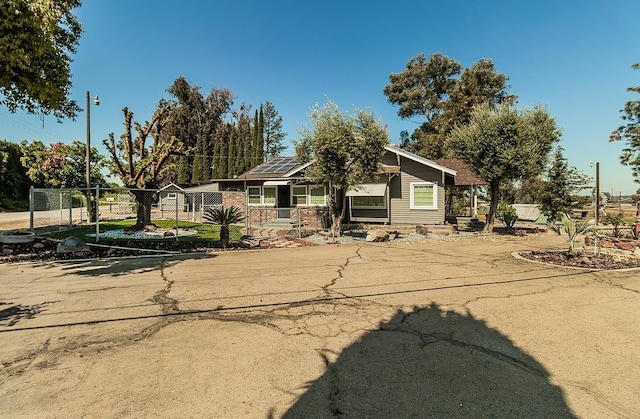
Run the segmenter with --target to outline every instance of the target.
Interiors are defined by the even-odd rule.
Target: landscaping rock
[[[260,246],[260,241],[257,239],[251,236],[242,236],[240,239],[239,243],[241,247],[246,248],[259,248]]]
[[[417,225],[416,228],[416,233],[419,234],[425,235],[425,236],[429,234],[429,230],[428,230],[427,226],[421,225]]]
[[[3,247],[2,252],[3,255],[6,256],[11,255],[13,252],[13,250],[7,247]]]
[[[633,252],[637,246],[635,242],[621,241],[616,241],[615,243],[615,247],[622,250],[629,251]]]
[[[90,250],[89,246],[85,242],[80,239],[76,237],[69,237],[62,242],[58,244],[57,249],[56,248],[57,253],[71,253],[75,254],[80,253],[89,252]]]
[[[389,241],[389,233],[383,230],[376,230],[368,232],[366,239],[365,237],[365,242],[384,242]]]
[[[172,231],[165,231],[163,234],[164,237],[174,237],[175,235],[176,234]]]
[[[39,242],[32,245],[33,249],[40,250],[45,248],[45,245],[41,242]]]

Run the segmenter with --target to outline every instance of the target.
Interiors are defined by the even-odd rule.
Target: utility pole
[[[596,201],[595,224],[597,225],[599,224],[600,212],[599,214],[600,206],[600,190],[599,169],[599,162],[595,162],[596,168]]]

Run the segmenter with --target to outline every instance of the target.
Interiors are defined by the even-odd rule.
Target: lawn
[[[220,226],[212,224],[200,224],[188,221],[178,221],[178,227],[182,229],[188,229],[197,231],[197,234],[181,237],[177,240],[181,242],[220,241]],[[96,225],[74,227],[73,229],[48,233],[47,236],[53,239],[63,240],[73,236],[79,238],[88,243],[95,243],[97,239],[93,236],[96,231]],[[110,221],[100,222],[99,227],[100,232],[115,230],[125,230],[135,224],[136,220],[121,220],[119,221]],[[170,230],[175,229],[176,224],[176,220],[154,220],[155,225],[160,229]],[[237,225],[230,225],[230,237],[232,241],[239,240],[242,235],[242,227]],[[109,238],[100,237],[99,243],[107,242],[111,243],[124,242],[130,242],[135,239],[129,237],[121,239]],[[141,239],[137,241],[153,241],[157,242],[176,241],[175,237],[169,238],[147,239]]]

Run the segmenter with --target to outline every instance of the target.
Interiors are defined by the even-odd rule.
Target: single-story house
[[[394,145],[387,145],[382,159],[379,171],[377,175],[347,192],[348,220],[355,222],[363,222],[393,224],[443,224],[445,220],[444,190],[446,185],[453,185],[457,171],[425,158],[401,149]],[[305,175],[305,171],[312,163],[303,164],[293,157],[276,157],[233,179],[221,179],[217,181],[221,190],[246,190],[249,208],[274,208],[273,217],[281,219],[294,218],[294,211],[301,210],[301,218],[307,222],[320,216],[326,216],[328,191],[326,185],[313,184]]]

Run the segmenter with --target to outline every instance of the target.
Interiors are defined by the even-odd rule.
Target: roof
[[[458,186],[485,185],[489,183],[476,175],[468,164],[464,161],[460,159],[439,159],[434,161],[443,166],[449,167],[457,172],[457,175],[455,179],[455,185]]]
[[[440,164],[435,161],[427,159],[418,155],[399,148],[397,145],[385,145],[385,150],[406,158],[441,171],[452,176],[456,176],[457,174],[456,170],[453,169]]]
[[[294,157],[274,157],[239,176],[237,178],[248,179],[257,179],[278,178],[289,177],[286,175],[294,173],[303,165]]]
[[[160,189],[159,191],[163,191],[168,189],[173,190],[178,190],[183,191],[184,189],[177,185],[173,183],[169,183],[169,184]]]

